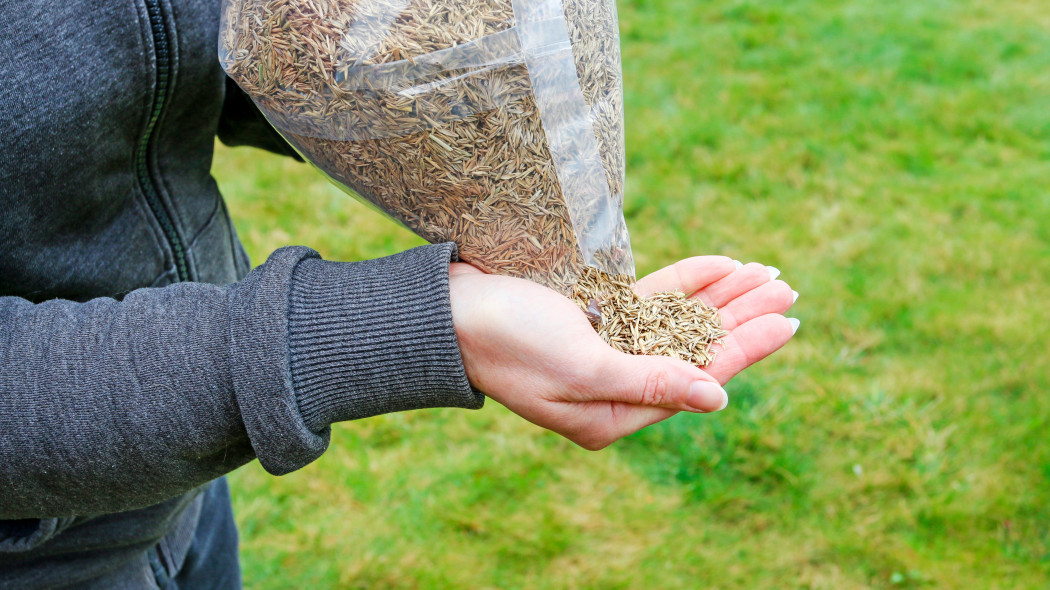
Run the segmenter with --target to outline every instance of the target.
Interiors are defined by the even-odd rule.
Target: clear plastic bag
[[[624,171],[622,80],[615,0],[225,0],[219,48],[223,68],[253,99],[277,130],[305,157],[342,188],[370,202],[430,242],[456,241],[463,259],[487,271],[532,279],[568,294],[586,264],[611,275],[634,275],[633,260],[622,210]]]

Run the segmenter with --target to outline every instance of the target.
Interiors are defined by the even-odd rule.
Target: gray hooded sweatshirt
[[[331,423],[396,411],[438,406],[478,408],[483,400],[466,379],[451,318],[447,271],[456,249],[450,244],[427,246],[384,259],[353,263],[324,262],[309,248],[282,248],[252,271],[210,173],[214,136],[232,145],[252,145],[293,155],[221,70],[216,55],[220,0],[121,0],[0,2],[0,176],[0,588],[135,587],[129,580],[144,567],[144,551],[192,526],[201,491],[209,482],[256,458],[270,473],[283,474],[308,464],[327,449]]]

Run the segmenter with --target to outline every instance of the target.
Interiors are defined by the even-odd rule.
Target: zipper
[[[152,107],[145,131],[139,143],[136,153],[136,175],[149,207],[161,226],[173,254],[178,280],[187,282],[191,279],[183,243],[176,230],[173,219],[161,200],[157,185],[149,166],[155,129],[167,101],[172,75],[172,59],[169,33],[162,9],[161,0],[145,0],[152,34],[156,68],[156,84]]]

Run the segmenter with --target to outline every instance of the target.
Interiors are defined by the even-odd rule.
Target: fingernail
[[[792,328],[792,334],[794,335],[797,331],[800,325],[800,320],[795,318],[787,318]]]
[[[687,400],[687,404],[696,411],[707,413],[720,411],[728,405],[728,396],[724,389],[715,383],[707,381],[696,381],[690,387]]]
[[[733,259],[735,266],[738,269],[743,267],[743,263],[738,260]]]
[[[771,280],[775,280],[781,273],[781,271],[775,267],[771,266],[766,266],[771,278]]]
[[[797,302],[798,296],[799,298],[799,293],[796,291],[792,290],[793,298],[793,303]]]

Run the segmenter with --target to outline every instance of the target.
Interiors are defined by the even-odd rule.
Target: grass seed
[[[615,349],[629,354],[666,356],[687,361],[696,366],[708,366],[717,356],[716,345],[724,347],[724,338],[730,333],[722,328],[721,317],[716,308],[707,305],[698,298],[690,298],[681,292],[660,292],[644,298],[636,293],[633,279],[627,275],[610,276],[593,267],[585,267],[574,288],[572,298],[584,312],[600,336]]]

